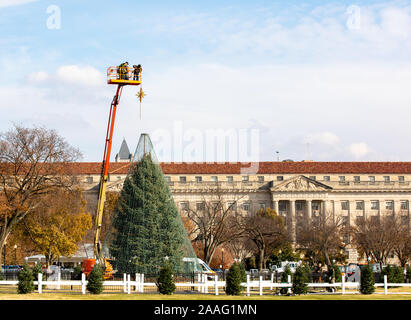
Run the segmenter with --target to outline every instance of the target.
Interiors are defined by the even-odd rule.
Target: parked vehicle
[[[192,258],[184,257],[183,260],[184,263],[189,263],[198,262],[202,269],[202,272],[208,275],[213,275],[213,277],[216,273],[202,260],[198,258]]]
[[[273,272],[282,273],[285,269],[288,265],[292,273],[295,273],[296,269],[302,262],[300,261],[296,262],[284,261],[285,262],[281,262],[279,266],[275,265],[272,266],[271,269]]]

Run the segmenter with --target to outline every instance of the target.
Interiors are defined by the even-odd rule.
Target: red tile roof
[[[261,162],[252,164],[258,166],[258,170],[257,174],[411,174],[411,162]],[[249,168],[252,163],[160,163],[164,174],[240,174],[240,170]],[[79,162],[77,163],[71,163],[72,169],[76,174],[88,175],[101,173],[101,163],[95,162]],[[114,163],[110,163],[110,174],[127,174],[130,163]]]

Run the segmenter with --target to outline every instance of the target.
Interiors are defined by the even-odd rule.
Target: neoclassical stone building
[[[362,217],[390,215],[398,216],[404,224],[410,225],[411,177],[411,162],[314,162],[310,161],[288,162],[230,163],[161,163],[162,170],[168,182],[178,208],[183,211],[189,206],[193,208],[200,208],[203,202],[215,198],[216,193],[222,194],[228,205],[232,202],[236,202],[237,208],[245,214],[262,208],[270,207],[286,218],[287,224],[295,225],[300,219],[312,219],[325,212],[341,217],[344,224],[354,225],[356,220]],[[101,167],[101,163],[73,163],[81,185],[87,193],[90,204],[93,198],[96,202]],[[121,189],[129,168],[130,162],[117,162],[110,164],[109,191],[117,191]],[[348,245],[347,254],[349,262],[356,262],[358,257],[355,249]],[[349,237],[346,242],[350,242]]]

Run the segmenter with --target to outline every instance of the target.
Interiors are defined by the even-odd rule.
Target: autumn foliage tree
[[[77,245],[92,226],[92,219],[90,214],[85,212],[86,202],[82,199],[80,189],[73,191],[60,191],[42,196],[41,206],[37,207],[32,213],[23,220],[24,229],[24,233],[34,244],[38,251],[45,255],[47,267],[60,256],[72,256],[78,249]]]
[[[72,187],[76,179],[71,171],[71,167],[66,164],[79,160],[81,155],[79,151],[68,144],[56,131],[39,127],[29,128],[15,125],[12,129],[0,135],[0,199],[1,203],[0,214],[0,260],[2,256],[2,251],[7,238],[13,230],[22,220],[33,212],[40,204],[39,198],[55,189]]]

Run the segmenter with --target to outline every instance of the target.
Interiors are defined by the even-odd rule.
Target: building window
[[[297,202],[295,203],[296,211],[302,211],[303,209],[302,203],[301,202]]]
[[[315,180],[316,180],[316,176],[309,176],[310,179]]]
[[[387,201],[385,202],[386,206],[386,210],[393,210],[393,201]]]
[[[229,183],[233,183],[233,176],[227,176],[227,182]]]
[[[356,210],[363,210],[364,208],[364,202],[362,201],[357,201],[356,204]]]
[[[345,182],[345,176],[339,176],[339,182]]]
[[[186,177],[184,176],[180,176],[179,179],[180,183],[186,183]]]
[[[180,205],[182,211],[188,211],[189,209],[189,203],[187,202],[181,202]]]
[[[377,215],[373,215],[369,218],[371,218],[371,223],[374,224],[378,223],[379,221],[379,216]]]
[[[374,183],[375,181],[375,176],[369,176],[369,181],[370,183]]]
[[[236,202],[228,202],[228,209],[231,211],[235,211],[236,209]]]
[[[409,222],[409,217],[407,216],[401,216],[401,224],[407,226],[408,226]]]
[[[354,176],[354,181],[355,183],[359,183],[360,181],[360,176]]]
[[[362,224],[363,224],[364,220],[364,216],[357,216],[356,219],[356,225],[359,226]]]
[[[249,176],[242,176],[242,182],[249,182]]]
[[[93,177],[87,177],[86,180],[86,182],[91,184],[92,182],[93,184]]]
[[[341,209],[344,210],[349,210],[349,201],[341,201]]]
[[[259,205],[260,209],[265,210],[266,208],[266,203],[264,202],[263,202],[259,203]]]
[[[216,176],[211,176],[211,181],[214,182],[218,182],[218,177]]]
[[[281,202],[280,201],[278,205],[279,207],[279,211],[286,211],[287,209],[286,202],[282,201]]]
[[[203,202],[198,202],[197,204],[196,202],[196,207],[197,211],[203,211],[205,208],[205,203]]]
[[[312,211],[319,211],[319,203],[317,202],[312,202]]]
[[[401,210],[408,210],[408,201],[401,201]]]
[[[374,210],[378,210],[379,208],[379,201],[371,201],[371,209]]]
[[[350,242],[350,236],[348,234],[344,234],[343,237],[343,241],[345,244],[349,244]]]
[[[398,179],[399,183],[404,183],[405,181],[405,180],[404,176],[398,176]]]
[[[117,179],[118,181],[121,180],[121,176],[117,176]]]
[[[283,181],[284,180],[283,176],[277,176],[277,181]]]
[[[330,176],[324,176],[323,179],[325,181],[330,181]]]
[[[201,183],[202,181],[202,177],[200,176],[196,176],[195,179],[196,183]]]
[[[390,181],[390,176],[384,176],[384,181],[385,183],[389,183]]]
[[[349,217],[347,216],[342,216],[342,226],[344,227],[348,227],[349,225]]]
[[[171,181],[171,177],[169,176],[165,176],[165,181],[168,183],[172,182]]]
[[[258,176],[258,181],[259,183],[263,183],[264,181],[264,176]]]
[[[249,212],[250,210],[250,203],[246,202],[242,204],[242,209],[245,211]]]

